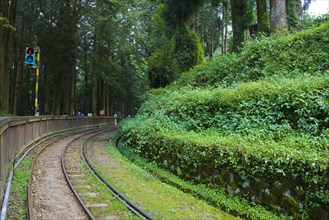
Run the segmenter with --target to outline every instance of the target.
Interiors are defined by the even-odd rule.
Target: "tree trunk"
[[[96,64],[97,44],[97,38],[95,34],[94,41],[94,55],[92,63],[91,78],[91,109],[92,113],[96,113],[96,99],[97,85],[96,68],[97,64]]]
[[[7,34],[7,29],[3,26],[5,22],[4,21],[0,21],[0,110],[8,111],[8,101],[7,86],[9,86],[9,82],[7,82],[6,75],[5,76],[6,63],[5,54],[6,54]],[[8,1],[0,1],[0,15],[4,17],[4,18],[8,17]]]
[[[10,30],[9,33],[7,47],[7,56],[6,60],[7,64],[8,65],[6,70],[8,79],[8,86],[7,90],[8,96],[8,101],[9,99],[10,93],[9,88],[10,80],[10,76],[12,73],[12,66],[14,50],[14,33],[16,33],[12,30]],[[17,1],[15,0],[11,0],[13,1],[10,1],[9,21],[12,26],[16,26],[16,13]],[[10,109],[9,102],[8,103],[8,110]]]
[[[43,63],[45,63],[46,64],[44,69],[43,76],[44,93],[43,94],[44,106],[43,104],[44,114],[48,115],[50,113],[49,104],[50,101],[49,100],[50,96],[49,93],[50,87],[51,89],[52,82],[50,82],[49,78],[51,77],[50,74],[50,70],[48,73],[47,68],[47,67],[50,62],[49,63],[50,58],[50,54],[48,53],[44,56],[43,57]]]
[[[290,29],[296,27],[299,19],[300,19],[301,14],[302,10],[302,4],[301,0],[286,0],[286,6],[287,20],[289,28]]]
[[[4,111],[9,112],[9,82],[11,70],[12,57],[13,53],[13,31],[9,28],[4,26],[4,24],[9,24],[13,27],[15,25],[16,11],[16,0],[2,0],[0,3],[0,12],[1,16],[2,16],[8,20],[8,22],[4,21],[0,21],[0,110]]]
[[[13,100],[13,104],[12,102],[13,108],[12,112],[15,116],[17,113],[17,99],[20,85],[19,87],[19,79],[20,77],[23,64],[22,65],[22,60],[19,58],[17,63],[17,67],[15,81],[14,89]],[[20,55],[21,56],[22,56],[21,52]]]
[[[257,12],[258,30],[256,31],[261,32],[268,34],[269,32],[269,20],[267,10],[267,1],[265,0],[257,0]]]
[[[222,46],[221,51],[222,49],[222,54],[224,54],[225,55],[227,51],[227,39],[226,26],[227,28],[226,21],[227,5],[227,4],[223,2],[222,7],[222,11],[223,9],[222,14]]]
[[[224,42],[224,49],[223,47],[224,50],[223,51],[225,56],[227,53],[227,39],[228,39],[227,35],[228,31],[228,27],[226,23],[225,27]]]
[[[231,0],[232,14],[232,18],[233,38],[233,46],[232,48],[234,52],[238,52],[241,49],[243,41],[244,41],[244,32],[245,26],[244,28],[243,18],[245,5],[245,1],[237,0]]]
[[[106,116],[110,116],[110,98],[109,91],[109,87],[107,84],[106,89],[106,101],[105,99],[106,103],[105,112]]]
[[[121,102],[121,117],[125,117],[125,103],[123,102]]]
[[[52,109],[52,113],[55,115],[59,115],[60,111],[60,91],[61,89],[60,82],[58,79],[57,82],[55,85],[54,89],[54,93]]]
[[[83,44],[83,63],[84,81],[83,96],[81,101],[83,102],[83,106],[82,107],[85,112],[89,112],[89,95],[90,97],[89,90],[89,80],[88,55],[88,43],[86,37],[84,37]],[[76,110],[78,110],[77,108]]]
[[[21,74],[24,68],[24,66],[25,58],[23,62],[24,53],[25,49],[24,51],[23,41],[25,24],[24,16],[23,16],[20,33],[20,40],[18,44],[17,48],[19,51],[17,61],[17,65],[15,78],[14,89],[12,107],[12,112],[15,116],[17,113],[17,101],[19,94],[20,89],[21,87],[19,79],[21,78]]]
[[[107,85],[103,80],[102,83],[102,103],[100,107],[102,110],[105,110],[106,106],[106,91]],[[97,113],[96,111],[95,113]]]
[[[73,114],[75,107],[75,98],[76,94],[75,83],[76,77],[77,73],[76,75],[76,69],[74,64],[73,74],[74,73],[71,79],[70,91],[71,91],[69,95],[70,95],[69,111],[68,112],[69,115],[73,115]]]
[[[286,1],[284,0],[270,0],[270,4],[271,22],[271,33],[275,33],[279,31],[286,30],[287,30],[288,26],[287,24],[286,7]]]
[[[215,32],[214,34],[213,30],[211,30],[211,49],[210,60],[213,60],[214,52],[214,36]]]

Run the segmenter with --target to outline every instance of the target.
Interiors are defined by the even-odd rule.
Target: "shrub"
[[[145,103],[140,112],[141,114],[145,114],[149,117],[162,118],[166,118],[186,130],[199,132],[208,129],[214,130],[223,134],[237,133],[245,135],[253,134],[255,130],[262,132],[264,136],[275,140],[279,140],[294,132],[297,132],[304,135],[311,135],[315,137],[319,137],[325,133],[329,126],[329,94],[326,92],[329,88],[329,76],[324,76],[320,77],[314,77],[252,82],[240,84],[237,88],[195,89],[191,89],[185,88],[181,90],[163,92],[161,96],[157,96]]]
[[[325,73],[329,68],[329,58],[328,54],[329,48],[329,39],[328,35],[329,25],[329,21],[318,27],[294,34],[289,36],[269,37],[263,38],[250,42],[242,51],[238,56],[234,54],[220,57],[216,61],[199,66],[193,70],[184,74],[177,83],[177,87],[188,85],[194,87],[219,87],[217,86],[229,87],[234,86],[240,82],[253,81],[261,79],[282,76],[294,78],[297,75],[317,75]]]
[[[236,134],[224,136],[218,133],[207,133],[182,132],[162,123],[152,118],[139,121],[138,126],[134,123],[125,126],[123,133],[127,145],[133,147],[134,151],[163,167],[186,179],[198,182],[214,184],[218,187],[233,188],[233,193],[237,189],[243,189],[246,181],[253,181],[245,196],[250,199],[254,196],[266,192],[274,197],[279,202],[270,204],[279,208],[289,214],[298,215],[300,203],[304,205],[304,211],[308,213],[312,212],[314,206],[322,207],[322,212],[329,214],[325,208],[329,202],[328,176],[329,162],[328,150],[323,151],[313,148],[307,144],[307,139],[290,136],[290,138],[280,142],[255,139],[251,136],[246,137]],[[290,198],[290,194],[285,197],[285,193],[291,191],[290,203],[295,204],[290,208],[282,206],[283,199]],[[260,204],[266,205],[261,198],[257,198]]]
[[[148,99],[140,110],[137,117],[125,122],[123,129],[126,145],[132,147],[134,151],[176,174],[193,181],[213,184],[231,194],[238,194],[278,212],[284,212],[296,218],[307,217],[314,218],[328,216],[329,192],[329,153],[329,55],[329,22],[318,27],[288,36],[265,38],[249,43],[239,55],[233,54],[221,58],[215,62],[205,63],[184,74],[179,81],[164,89],[154,91],[148,94]]]

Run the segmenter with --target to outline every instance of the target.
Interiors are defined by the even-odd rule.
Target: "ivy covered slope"
[[[201,65],[184,74],[179,81],[169,87],[151,92],[136,118],[124,122],[123,131],[126,144],[145,157],[170,170],[185,179],[214,185],[216,187],[223,188],[230,194],[240,195],[275,212],[287,214],[296,217],[305,217],[313,219],[329,219],[329,213],[329,53],[329,22],[317,27],[289,36],[262,39],[248,44],[239,55],[228,55],[213,62]]]
[[[329,58],[328,53],[329,49],[328,40],[328,32],[329,24],[325,23],[319,27],[311,29],[289,36],[283,36],[279,38],[275,38],[271,37],[263,39],[259,41],[253,41],[246,47],[242,51],[239,55],[232,54],[222,57],[216,61],[204,65],[200,65],[193,70],[185,74],[178,82],[178,86],[205,87],[216,87],[221,86],[225,87],[234,86],[238,83],[252,81],[256,81],[264,78],[283,77],[290,77],[294,78],[297,75],[309,75],[322,74],[329,69]]]

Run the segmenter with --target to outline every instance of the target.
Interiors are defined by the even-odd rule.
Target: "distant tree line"
[[[55,0],[51,1],[29,0],[1,0],[0,5],[0,110],[19,115],[32,115],[34,111],[35,70],[27,68],[24,64],[25,46],[41,47],[41,61],[39,91],[40,114],[72,115],[79,111],[86,113],[98,114],[100,110],[105,110],[106,115],[121,114],[125,116],[135,113],[143,99],[143,94],[150,88],[164,87],[177,79],[181,73],[206,60],[212,60],[215,53],[239,52],[245,40],[250,37],[249,29],[253,30],[251,34],[268,34],[295,29],[302,14],[310,4],[310,0],[157,0]]]

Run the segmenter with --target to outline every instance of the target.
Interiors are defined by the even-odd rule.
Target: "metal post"
[[[35,94],[35,116],[39,116],[39,111],[38,96],[39,80],[39,70],[40,64],[39,66],[40,56],[40,48],[37,48],[37,57],[36,62],[37,60],[36,65],[36,77]]]
[[[115,121],[115,125],[117,125],[117,114],[114,114]]]

